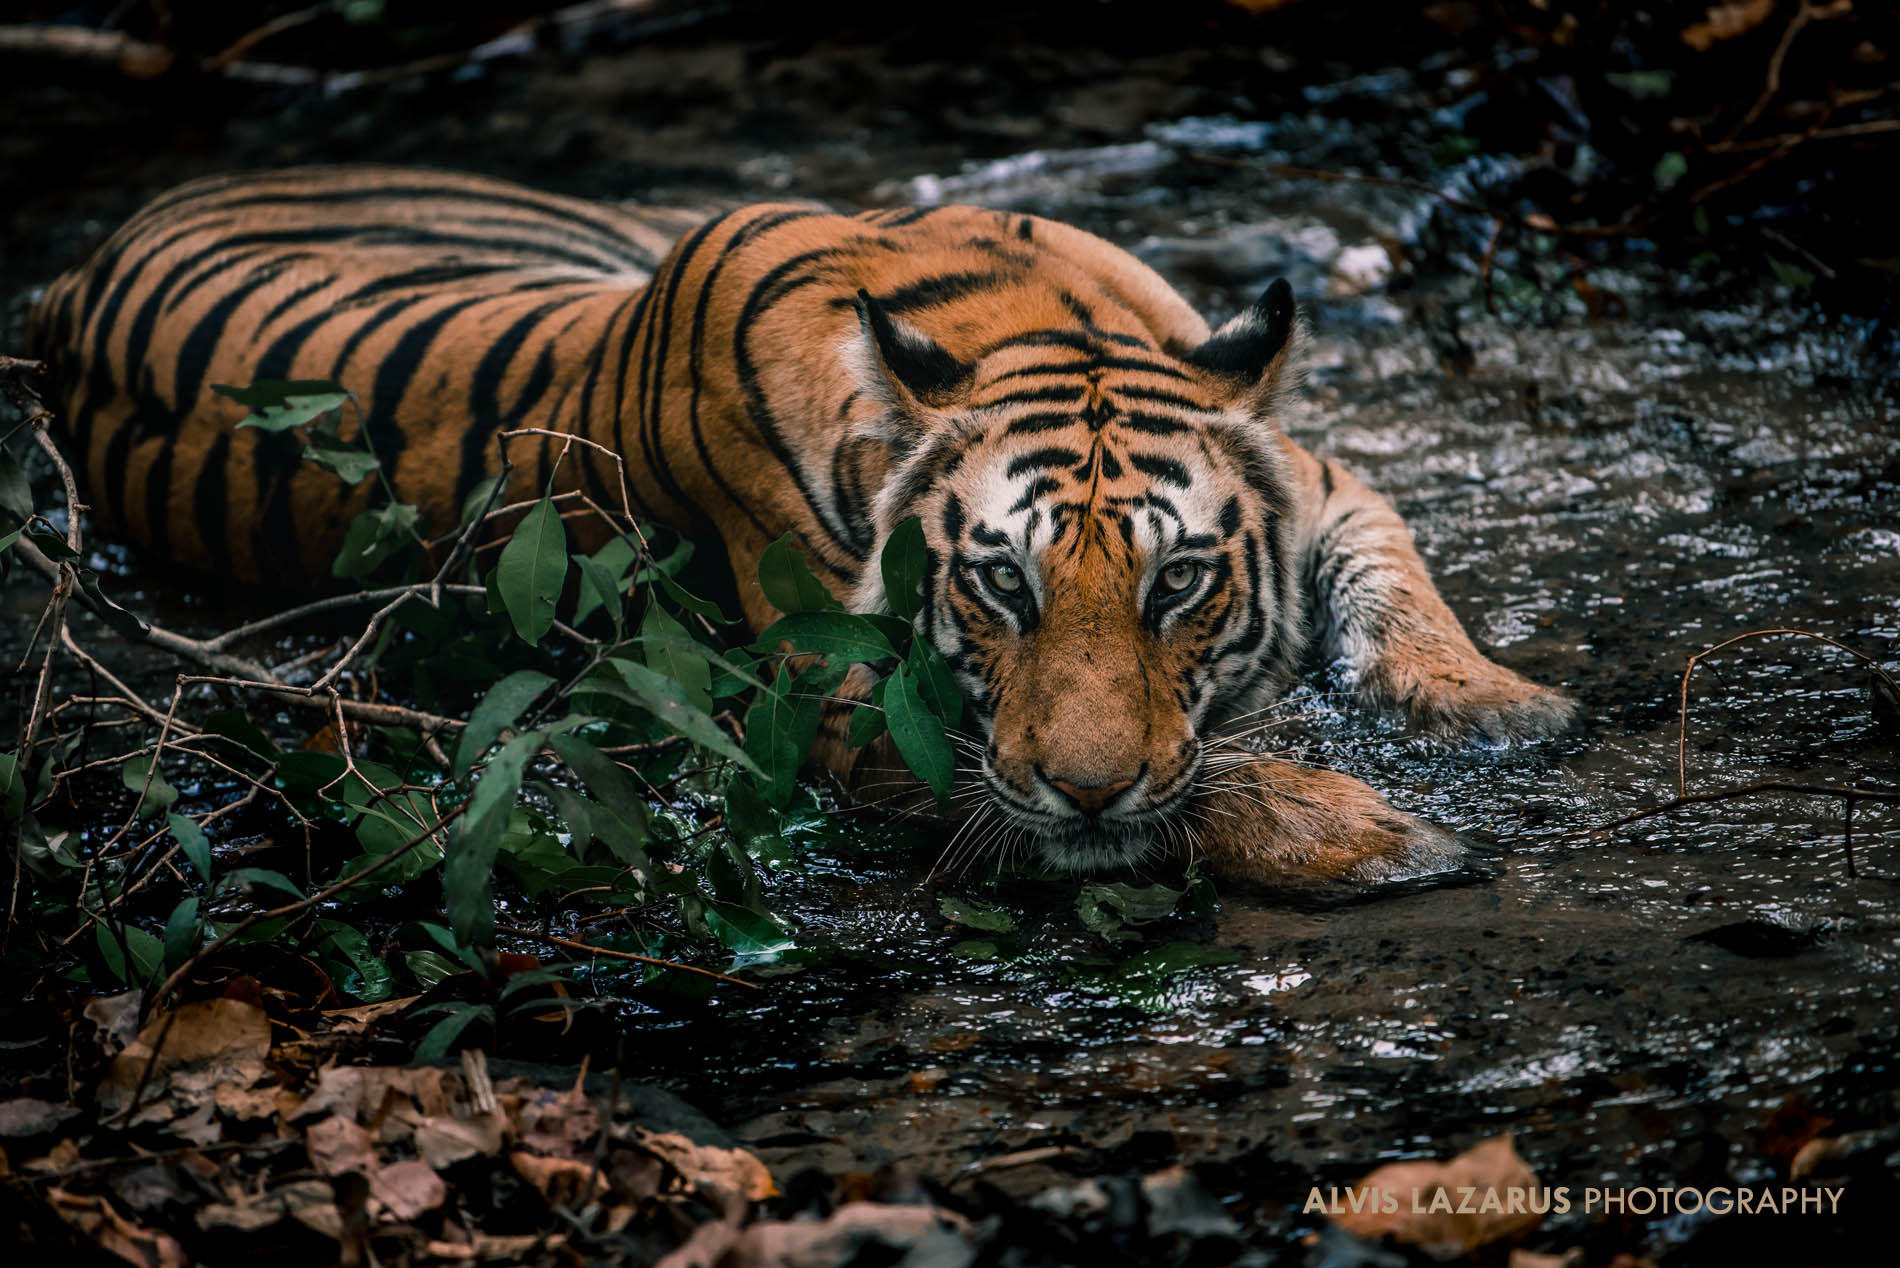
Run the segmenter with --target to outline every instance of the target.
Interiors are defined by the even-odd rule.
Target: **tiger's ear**
[[[901,407],[914,403],[939,409],[953,403],[967,386],[974,368],[961,361],[916,328],[886,312],[865,289],[858,290],[856,307],[863,339],[875,376],[886,390],[890,405]],[[866,383],[875,390],[877,383]]]
[[[1184,360],[1232,386],[1238,397],[1262,406],[1269,405],[1291,378],[1289,371],[1297,343],[1297,308],[1290,284],[1284,278],[1273,281],[1252,307],[1230,320],[1199,346],[1183,354]]]

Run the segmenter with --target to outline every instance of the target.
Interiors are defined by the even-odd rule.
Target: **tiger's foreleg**
[[[1396,810],[1368,785],[1340,773],[1261,756],[1207,776],[1187,813],[1190,854],[1205,858],[1218,875],[1264,883],[1310,878],[1368,882],[1444,870],[1463,860],[1464,847],[1459,838],[1419,818]]]
[[[1565,694],[1538,685],[1486,658],[1477,650],[1436,589],[1404,523],[1390,504],[1334,461],[1316,459],[1289,445],[1305,486],[1307,512],[1299,534],[1313,628],[1320,652],[1350,690],[1369,703],[1401,713],[1420,732],[1448,741],[1519,742],[1560,731],[1572,721],[1574,704]]]

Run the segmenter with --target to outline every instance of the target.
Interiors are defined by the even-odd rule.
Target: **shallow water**
[[[837,1174],[905,1161],[927,1175],[1033,1188],[1059,1176],[1063,1159],[985,1170],[982,1160],[1042,1146],[1074,1147],[1073,1167],[1168,1155],[1232,1165],[1253,1219],[1291,1229],[1310,1180],[1346,1183],[1386,1158],[1447,1153],[1505,1128],[1549,1183],[1668,1183],[1712,1166],[1743,1181],[1770,1173],[1750,1134],[1792,1092],[1835,1110],[1899,1085],[1900,887],[1900,822],[1893,808],[1862,803],[1853,820],[1859,878],[1849,877],[1839,800],[1777,794],[1720,803],[1602,833],[1595,826],[1675,794],[1678,688],[1687,655],[1750,628],[1797,627],[1828,634],[1891,666],[1900,659],[1900,375],[1870,326],[1808,311],[1784,293],[1711,309],[1677,296],[1671,274],[1645,261],[1584,264],[1578,289],[1558,245],[1500,252],[1492,316],[1473,276],[1489,228],[1412,189],[1294,179],[1258,164],[1385,165],[1463,195],[1509,165],[1479,156],[1433,167],[1426,156],[1452,108],[1397,73],[1346,83],[1259,117],[1170,116],[1098,145],[1089,126],[958,167],[956,137],[810,130],[742,160],[713,145],[704,170],[671,175],[667,196],[800,193],[860,204],[945,198],[1034,211],[1084,225],[1138,251],[1218,320],[1279,274],[1293,279],[1313,325],[1308,393],[1288,423],[1302,444],[1341,459],[1400,506],[1454,611],[1504,664],[1577,694],[1587,721],[1574,735],[1514,753],[1426,750],[1363,714],[1332,709],[1322,676],[1304,685],[1275,744],[1365,778],[1405,808],[1467,833],[1497,857],[1458,882],[1328,903],[1303,895],[1226,891],[1213,918],[1165,923],[1116,948],[1075,919],[1075,884],[929,874],[942,842],[927,829],[842,817],[798,837],[807,867],[768,886],[814,962],[685,1013],[626,1007],[637,1059],[787,1171],[814,1164]],[[1820,643],[1782,638],[1710,659],[1695,679],[1687,771],[1695,791],[1780,779],[1895,788],[1897,735],[1874,722],[1863,668]],[[211,602],[113,557],[129,602],[183,627],[224,623]],[[942,894],[977,895],[1013,914],[1017,931],[987,960],[938,910]],[[1180,940],[1233,952],[1232,962],[1133,982],[1102,967]],[[61,267],[85,228],[51,223],[10,258]],[[567,171],[566,187],[627,195],[612,160]],[[1382,133],[1350,121],[1372,96],[1413,107]],[[335,156],[336,139],[289,154],[251,142],[247,162]],[[104,225],[151,190],[88,194]],[[673,126],[670,145],[721,135],[711,112]],[[40,599],[15,573],[6,610],[25,621]],[[435,158],[493,168],[467,136]],[[143,683],[162,694],[170,668],[128,657]],[[968,150],[995,155],[994,130]]]

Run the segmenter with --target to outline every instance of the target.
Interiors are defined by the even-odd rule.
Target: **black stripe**
[[[1135,468],[1150,477],[1183,489],[1191,487],[1192,482],[1186,467],[1176,460],[1138,453],[1130,453],[1130,461]]]
[[[552,366],[544,350],[540,369],[530,373],[539,377],[539,389],[532,380],[519,398],[504,414],[500,393],[508,370],[519,350],[552,313],[577,301],[571,298],[542,304],[517,318],[482,354],[470,376],[467,403],[470,419],[461,439],[461,451],[454,505],[459,507],[462,501],[487,475],[486,450],[499,432],[516,425],[527,408],[545,392],[552,375]],[[542,437],[544,454],[552,445],[552,438]]]
[[[226,430],[215,437],[199,466],[193,493],[194,516],[197,530],[213,576],[232,576],[232,561],[229,547],[227,517],[228,513],[227,474],[226,467],[232,434]]]
[[[945,304],[993,289],[1007,282],[1009,278],[994,272],[955,272],[928,277],[902,285],[893,290],[876,296],[877,303],[886,313],[895,315]],[[841,296],[831,301],[834,306],[853,307],[856,302],[854,296]]]
[[[1061,482],[1051,477],[1042,477],[1029,485],[1016,502],[1009,509],[1009,514],[1016,514],[1028,509],[1034,502],[1045,495],[1059,491],[1062,487]]]
[[[1075,467],[1083,461],[1083,455],[1072,449],[1057,447],[1044,447],[1019,456],[1011,461],[1006,468],[1006,478],[1013,479],[1027,472],[1055,467]]]

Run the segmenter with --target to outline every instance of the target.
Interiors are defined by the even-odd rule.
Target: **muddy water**
[[[926,136],[867,111],[819,124],[796,117],[753,143],[708,112],[629,141],[638,123],[592,126],[553,184],[603,195],[810,194],[857,205],[959,199],[1066,218],[1137,250],[1218,319],[1279,274],[1293,279],[1312,322],[1309,392],[1288,423],[1302,443],[1343,460],[1400,505],[1454,610],[1503,663],[1577,693],[1588,720],[1575,735],[1516,753],[1427,751],[1373,720],[1333,709],[1323,672],[1303,686],[1273,744],[1364,777],[1402,806],[1470,834],[1495,856],[1458,883],[1341,901],[1226,891],[1215,916],[1148,929],[1118,947],[1085,930],[1073,913],[1075,883],[928,874],[942,843],[924,831],[839,816],[798,836],[807,868],[772,882],[773,905],[798,923],[800,951],[766,970],[768,989],[687,1013],[627,1006],[642,1061],[787,1171],[814,1164],[834,1173],[905,1161],[926,1174],[1030,1191],[1066,1173],[1173,1157],[1229,1164],[1249,1217],[1290,1231],[1310,1180],[1346,1182],[1384,1159],[1441,1152],[1508,1128],[1546,1180],[1577,1185],[1765,1178],[1771,1166],[1750,1134],[1792,1092],[1839,1116],[1899,1084],[1900,886],[1900,829],[1893,810],[1861,805],[1850,877],[1838,801],[1776,794],[1731,801],[1602,833],[1593,826],[1674,794],[1678,681],[1688,653],[1754,627],[1805,627],[1900,662],[1900,378],[1871,326],[1808,311],[1785,292],[1700,305],[1639,253],[1568,280],[1561,243],[1505,243],[1488,313],[1474,278],[1489,228],[1403,187],[1299,180],[1264,164],[1383,169],[1468,195],[1510,164],[1481,157],[1434,164],[1431,139],[1455,128],[1456,100],[1410,101],[1411,78],[1388,74],[1308,93],[1273,111],[1164,113],[1159,92],[1134,124],[1050,125],[1057,138],[976,115]],[[1776,779],[1896,786],[1896,736],[1873,721],[1864,672],[1837,651],[1783,638],[1726,653],[1697,674],[1687,763],[1694,790]],[[341,157],[424,158],[531,176],[548,168],[485,145],[558,92],[545,82],[491,104],[487,131],[440,126],[436,151],[354,138],[363,110],[320,141],[263,142],[264,123],[235,124],[238,163]],[[47,216],[9,244],[9,260],[48,272],[178,171],[143,168],[122,187],[72,193],[98,219],[77,224]],[[176,625],[216,627],[224,613],[125,560],[105,559],[147,609]],[[1113,967],[1177,941],[1231,952],[1230,962],[1142,980]],[[1016,925],[1002,938],[951,926],[938,909],[944,893],[994,902]],[[1362,114],[1367,100],[1407,102],[1406,121],[1369,131]],[[983,1160],[1049,1146],[1071,1150],[1003,1169]],[[656,170],[660,150],[697,154],[700,168]],[[719,80],[725,63],[710,53],[683,72]],[[7,611],[38,610],[15,573]],[[218,155],[191,150],[183,167],[216,168]],[[168,667],[132,664],[156,685]]]

